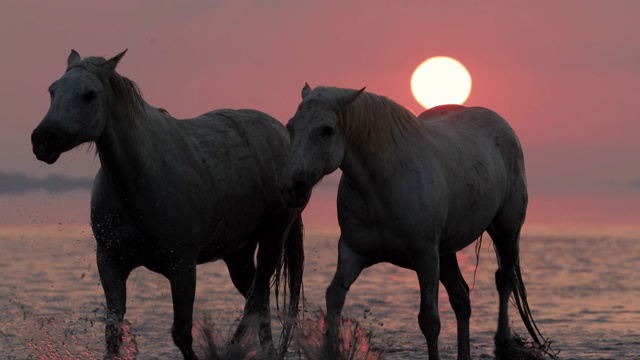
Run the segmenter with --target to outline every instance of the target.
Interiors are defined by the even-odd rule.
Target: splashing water
[[[298,319],[296,323],[291,346],[285,354],[261,349],[258,339],[257,330],[257,318],[252,321],[247,332],[241,341],[235,344],[229,344],[238,320],[228,326],[228,331],[221,330],[227,326],[218,326],[209,314],[201,315],[199,320],[194,324],[195,334],[195,342],[199,345],[202,358],[206,360],[263,360],[290,359],[321,360],[326,359],[323,347],[323,338],[326,325],[324,312],[316,309],[310,316]],[[371,345],[375,331],[366,329],[354,319],[342,317],[340,322],[339,329],[339,356],[338,360],[383,360],[383,348],[388,348],[389,340],[376,346]],[[282,323],[282,315],[275,311],[277,319]],[[275,336],[282,328],[274,327]],[[271,324],[279,322],[274,320]]]
[[[74,360],[87,359],[91,360],[103,358],[104,341],[97,341],[95,336],[94,325],[103,328],[99,317],[96,325],[93,318],[83,317],[75,321],[52,316],[35,315],[25,311],[23,315],[23,323],[30,336],[25,339],[28,351],[28,358],[44,360]],[[123,341],[119,356],[114,360],[124,360],[135,359],[139,353],[136,342],[136,336],[132,329],[131,324],[125,320],[122,325]]]
[[[218,325],[217,327],[210,314],[204,314],[194,325],[196,335],[194,341],[199,344],[203,359],[208,360],[255,360],[268,359],[267,354],[262,353],[258,340],[258,336],[256,331],[258,319],[251,320],[247,331],[243,338],[237,343],[231,345],[232,331],[238,322],[237,320],[224,335]]]
[[[374,332],[371,330],[366,330],[356,321],[350,318],[341,317],[339,322],[338,337],[339,360],[382,360],[383,351],[380,349],[373,349],[371,342]],[[309,360],[320,360],[326,358],[323,346],[326,326],[325,313],[320,310],[314,312],[310,318],[304,318],[299,320],[294,340],[300,352]]]

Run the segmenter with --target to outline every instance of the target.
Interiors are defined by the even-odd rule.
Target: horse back
[[[209,165],[210,171],[215,172],[212,176],[217,177],[223,176],[232,181],[240,177],[248,178],[261,183],[266,187],[276,186],[286,160],[289,142],[289,135],[284,126],[274,118],[260,111],[245,109],[241,110],[221,109],[204,114],[197,118],[188,121],[189,133],[193,143],[197,145],[198,152]]]
[[[505,119],[495,112],[489,109],[481,107],[467,107],[459,105],[443,105],[428,110],[420,114],[418,118],[423,122],[425,127],[434,132],[426,136],[438,138],[441,142],[440,146],[456,148],[461,157],[472,157],[476,152],[490,154],[496,152],[504,159],[505,165],[522,166],[523,158],[522,150],[518,137]]]

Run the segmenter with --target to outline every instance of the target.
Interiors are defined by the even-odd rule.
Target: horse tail
[[[276,271],[275,280],[275,291],[276,299],[278,299],[280,283],[284,283],[283,290],[285,297],[283,307],[286,312],[281,320],[283,327],[278,352],[281,358],[283,358],[291,341],[293,328],[296,323],[301,297],[303,297],[303,278],[304,258],[303,239],[304,233],[303,224],[300,212],[298,212],[295,219],[291,225],[283,245],[282,259],[281,264]],[[286,298],[287,291],[289,295],[288,300]]]
[[[514,285],[511,298],[517,308],[523,322],[529,334],[533,340],[541,349],[545,349],[549,352],[553,353],[550,349],[550,341],[544,337],[537,326],[534,320],[528,303],[526,291],[519,262],[514,269]]]

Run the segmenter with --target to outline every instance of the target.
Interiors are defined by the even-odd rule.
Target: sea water
[[[580,236],[546,237],[524,237],[521,242],[521,262],[533,316],[544,336],[553,341],[553,347],[562,359],[640,359],[640,239]],[[95,263],[95,242],[88,229],[65,229],[61,228],[0,230],[0,355],[8,359],[101,359],[104,346],[104,299]],[[385,359],[422,359],[426,357],[426,343],[417,322],[419,307],[419,288],[415,272],[380,263],[364,271],[349,292],[343,313],[346,319],[370,336],[368,348],[382,351]],[[182,359],[171,339],[172,310],[169,284],[166,278],[140,267],[129,278],[123,357],[139,359]],[[473,245],[457,255],[466,280],[472,288],[471,349],[473,358],[493,358],[493,336],[497,323],[498,299],[494,284],[496,261],[490,238],[485,235],[477,258]],[[196,326],[215,326],[214,332],[222,339],[228,338],[242,312],[243,300],[231,283],[223,262],[199,265],[195,312]],[[305,239],[306,256],[304,283],[306,325],[316,324],[315,316],[324,309],[324,293],[335,271],[337,235],[329,232],[307,232]],[[456,359],[456,324],[446,293],[441,286],[439,300],[442,328],[439,340],[442,359]],[[320,335],[307,333],[304,339],[294,337],[288,359],[305,358],[297,349],[319,340]],[[513,331],[522,335],[527,334],[513,307],[510,312]],[[272,299],[273,313],[278,314]]]

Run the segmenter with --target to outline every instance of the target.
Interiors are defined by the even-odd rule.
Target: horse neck
[[[359,188],[366,187],[373,179],[377,177],[374,173],[385,173],[395,157],[393,153],[388,150],[383,152],[377,152],[368,150],[364,150],[360,148],[347,146],[343,160],[339,167],[347,178]]]
[[[135,114],[114,110],[107,116],[105,127],[101,136],[96,142],[98,153],[103,171],[109,176],[116,177],[126,182],[141,180],[146,176],[151,175],[150,164],[156,155],[154,151],[154,128],[160,127],[159,118],[148,116],[151,107],[143,102],[140,110]],[[109,108],[116,109],[116,105]]]
[[[361,168],[363,166],[379,166],[386,167],[397,158],[397,153],[402,153],[412,146],[412,143],[421,139],[425,128],[408,110],[388,99],[372,94],[364,94],[368,96],[363,99],[356,99],[353,105],[344,113],[340,123],[346,150],[347,167]]]
[[[396,178],[406,171],[409,163],[417,161],[416,156],[425,159],[429,158],[433,148],[428,132],[423,133],[418,133],[405,137],[397,137],[394,142],[386,144],[386,146],[375,148],[364,146],[357,146],[347,145],[341,166],[339,166],[345,176],[355,185],[362,189],[385,182],[389,182],[391,178]]]

